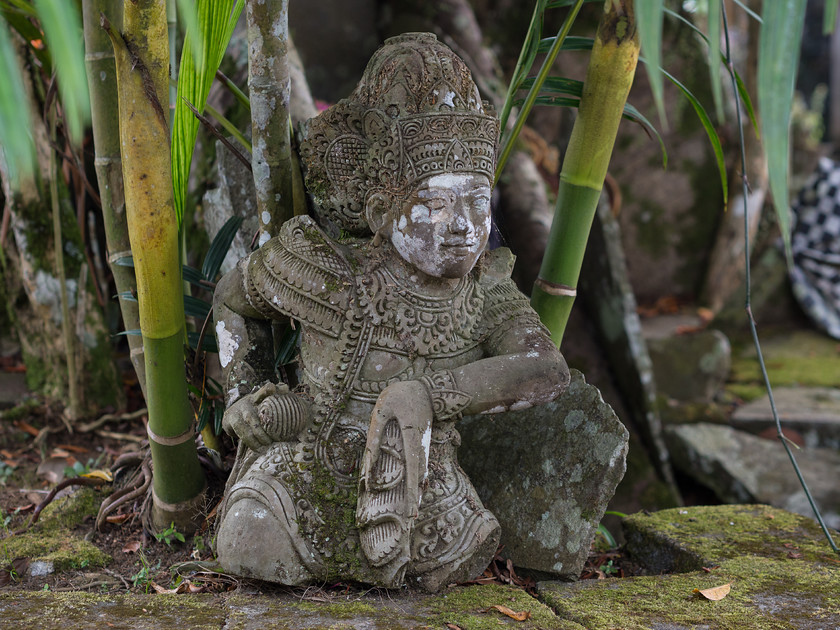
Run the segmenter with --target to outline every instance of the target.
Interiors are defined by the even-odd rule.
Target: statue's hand
[[[226,410],[223,420],[223,428],[229,434],[235,435],[249,448],[258,452],[264,452],[275,440],[269,433],[263,423],[259,413],[259,405],[267,398],[288,393],[288,387],[284,385],[278,385],[269,382],[253,393],[243,396],[235,402]]]
[[[394,418],[408,418],[413,415],[422,418],[432,418],[432,402],[428,390],[424,384],[416,380],[394,382],[386,387],[379,395],[372,414],[383,420]]]

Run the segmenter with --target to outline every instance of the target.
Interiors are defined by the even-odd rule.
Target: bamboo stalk
[[[252,120],[252,164],[257,197],[257,208],[260,219],[260,245],[278,233],[282,223],[293,216],[293,190],[291,170],[291,144],[289,118],[290,77],[287,56],[288,28],[288,0],[248,0],[246,6],[249,48],[249,86]]]
[[[562,167],[555,214],[540,272],[533,289],[531,303],[549,329],[556,346],[560,346],[575,296],[587,240],[603,185],[623,110],[634,77],[639,48],[632,0],[618,0],[606,3],[591,56],[578,113]]]
[[[173,522],[180,531],[194,531],[205,485],[194,442],[194,430],[187,395],[183,347],[185,331],[177,223],[174,211],[169,143],[168,88],[169,51],[166,24],[165,0],[132,0],[125,3],[125,36],[102,19],[115,50],[119,94],[120,132],[128,225],[137,279],[140,322],[145,351],[149,417],[148,431],[154,467],[152,521],[154,528],[163,529]]]
[[[126,217],[120,151],[117,89],[113,49],[107,36],[98,23],[100,14],[106,15],[117,30],[122,29],[123,13],[121,0],[83,0],[83,15],[86,65],[90,95],[96,171],[108,254],[108,260],[118,295],[137,293],[133,268],[116,264],[119,259],[131,255]],[[142,338],[136,335],[127,335],[132,364],[145,398],[146,382]],[[140,327],[137,301],[118,298],[125,330],[135,330]]]

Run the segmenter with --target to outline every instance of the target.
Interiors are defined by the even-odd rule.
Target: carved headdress
[[[423,179],[436,174],[459,172],[486,174],[493,181],[499,130],[498,120],[489,104],[482,103],[476,86],[465,63],[431,33],[410,33],[389,39],[373,56],[353,94],[306,123],[301,148],[306,170],[306,182],[315,204],[315,209],[322,221],[358,235],[370,232],[364,214],[365,202],[369,195],[383,193],[398,201]]]

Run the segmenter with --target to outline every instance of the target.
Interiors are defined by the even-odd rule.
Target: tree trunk
[[[259,246],[278,233],[282,223],[293,216],[293,195],[289,109],[290,91],[290,79],[287,55],[288,29],[288,0],[248,0],[246,6],[249,48],[249,88],[252,118],[252,166],[257,196],[257,207],[260,223]]]

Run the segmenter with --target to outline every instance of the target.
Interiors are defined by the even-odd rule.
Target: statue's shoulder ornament
[[[249,257],[243,269],[246,293],[252,306],[269,318],[277,318],[278,314],[291,317],[331,337],[337,338],[341,332],[348,310],[351,306],[354,287],[352,267],[340,245],[331,240],[309,216],[299,216],[286,222],[277,237],[271,239]]]
[[[482,325],[485,338],[503,334],[513,326],[525,326],[543,328],[537,315],[530,306],[530,300],[518,288],[511,278],[515,257],[508,248],[501,247],[486,253],[478,270],[478,282],[484,298],[484,309]]]

